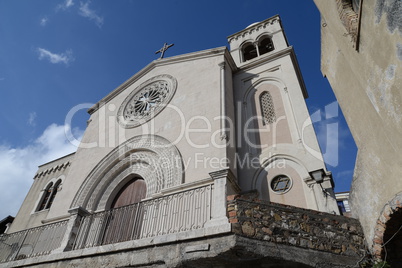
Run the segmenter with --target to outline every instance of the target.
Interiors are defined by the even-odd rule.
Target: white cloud
[[[65,2],[65,6],[68,8],[74,5],[73,0],[66,0]]]
[[[40,25],[42,26],[46,26],[46,25],[48,22],[48,18],[47,17],[43,17],[40,21]]]
[[[74,60],[73,56],[72,55],[72,50],[66,50],[66,52],[58,54],[50,52],[51,51],[42,48],[38,48],[37,50],[39,54],[39,58],[40,60],[44,59],[48,59],[51,63],[55,64],[59,63],[63,63],[67,65]]]
[[[32,112],[29,114],[28,123],[27,121],[28,125],[32,126],[36,126],[36,120],[37,116],[36,112]]]
[[[74,4],[73,0],[66,0],[61,4],[59,4],[56,8],[56,10],[63,9],[61,10],[65,10],[73,6]]]
[[[15,148],[5,145],[0,145],[0,204],[7,204],[0,207],[0,220],[9,215],[15,216],[27,193],[33,182],[33,178],[37,170],[38,166],[45,163],[63,156],[75,151],[77,148],[68,142],[65,136],[65,126],[68,130],[70,126],[52,124],[46,128],[42,135],[31,145],[21,148]],[[77,130],[73,132],[82,134],[82,130]]]
[[[90,9],[89,7],[90,1],[85,2],[87,3],[80,3],[79,13],[81,16],[89,18],[90,20],[94,20],[97,25],[100,28],[102,26],[103,22],[103,17],[100,17],[95,11]]]

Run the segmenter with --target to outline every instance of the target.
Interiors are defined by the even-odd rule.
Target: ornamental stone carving
[[[156,76],[146,81],[140,85],[127,96],[120,107],[118,113],[118,120],[120,124],[126,128],[132,128],[140,125],[148,121],[162,111],[172,98],[177,88],[177,80],[173,77],[167,74]]]
[[[80,206],[89,211],[95,211],[107,209],[111,198],[117,186],[123,184],[130,176],[135,175],[142,177],[146,183],[147,187],[147,194],[146,198],[158,193],[163,189],[169,188],[183,183],[183,165],[181,156],[177,148],[164,138],[154,135],[143,135],[134,137],[113,150],[102,160],[98,164],[91,172],[84,181],[71,204],[71,208]]]

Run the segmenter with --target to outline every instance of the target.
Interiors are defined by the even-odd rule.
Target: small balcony
[[[131,205],[88,215],[82,218],[78,230],[77,235],[73,242],[72,250],[118,243],[132,240],[136,240],[165,235],[199,229],[203,228],[210,219],[211,211],[211,203],[212,185],[205,186],[193,189],[159,198],[156,198]]]

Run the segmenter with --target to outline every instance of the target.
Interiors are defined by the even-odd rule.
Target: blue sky
[[[279,14],[290,45],[294,46],[309,95],[307,102],[319,139],[329,170],[333,172],[337,191],[349,190],[356,154],[356,147],[340,111],[332,104],[335,98],[327,81],[320,72],[320,20],[318,11],[312,0],[308,1],[273,0],[191,1],[178,0],[166,1],[140,0],[98,1],[58,0],[12,1],[0,0],[0,188],[0,203],[9,205],[0,208],[0,220],[9,214],[15,215],[31,184],[38,165],[76,150],[65,140],[64,131],[65,117],[69,110],[79,104],[96,102],[149,63],[159,57],[154,54],[165,42],[176,44],[166,52],[166,57],[222,46],[228,46],[226,37],[245,28],[251,24]],[[89,116],[83,109],[75,116],[71,127],[78,136],[84,131]]]

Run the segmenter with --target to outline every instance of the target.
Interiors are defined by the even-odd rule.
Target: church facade
[[[231,201],[243,194],[265,204],[277,204],[281,208],[293,207],[300,213],[322,220],[345,221],[347,228],[356,224],[352,219],[341,219],[334,195],[331,174],[326,169],[305,102],[307,93],[293,49],[288,44],[278,16],[274,16],[227,37],[231,48],[222,47],[156,60],[137,73],[89,109],[90,118],[78,150],[74,153],[40,166],[30,190],[14,221],[2,239],[0,267],[34,265],[47,268],[62,263],[63,267],[74,267],[82,262],[88,267],[170,267],[184,265],[184,260],[197,260],[222,255],[226,247],[235,246],[234,226],[240,222],[240,204],[230,207]],[[326,259],[334,259],[332,254],[346,254],[351,262],[362,252],[357,249],[354,253],[339,245],[334,249],[329,245]],[[291,255],[284,263],[304,267],[308,245],[297,236],[294,245],[304,247],[302,255],[293,264]],[[250,244],[244,248],[252,252],[256,244]],[[252,234],[243,228],[239,231],[245,236]],[[273,209],[267,217],[277,218]],[[323,243],[332,243],[328,238]]]

